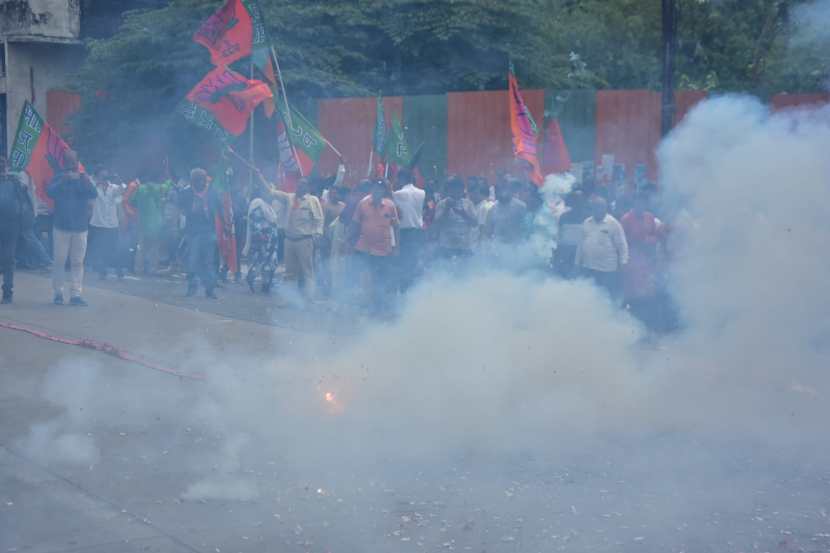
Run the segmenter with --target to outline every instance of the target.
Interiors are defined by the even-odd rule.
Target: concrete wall
[[[13,37],[36,37],[46,39],[70,41],[78,40],[80,33],[80,0],[0,0],[0,38],[9,39]]]
[[[71,74],[77,67],[83,53],[82,47],[38,42],[19,43],[9,42],[6,46],[8,64],[6,81],[7,97],[7,139],[9,148],[13,142],[19,118],[25,101],[32,101],[42,118],[47,119],[47,92],[52,89],[65,89]]]

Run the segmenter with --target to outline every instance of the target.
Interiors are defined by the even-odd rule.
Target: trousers
[[[310,237],[297,239],[285,238],[285,276],[287,280],[296,280],[300,289],[303,290],[307,297],[313,297],[315,284],[314,279],[314,242]]]
[[[199,278],[206,291],[211,292],[215,288],[216,282],[216,269],[215,264],[217,243],[215,234],[211,232],[188,234],[188,282],[190,287],[196,287],[196,278]]]
[[[2,290],[4,296],[11,296],[14,282],[14,273],[16,261],[16,252],[19,233],[19,227],[15,225],[8,228],[4,228],[0,229],[0,270],[3,280]]]
[[[87,231],[79,232],[69,232],[54,228],[53,233],[54,255],[52,277],[55,294],[63,293],[65,278],[65,265],[68,256],[70,264],[70,297],[79,297],[82,293],[82,289],[84,273],[84,261],[87,245]]]

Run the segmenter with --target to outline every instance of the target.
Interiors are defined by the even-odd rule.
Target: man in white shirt
[[[274,189],[271,190],[272,198],[283,207],[281,214],[285,219],[285,280],[295,280],[299,288],[308,300],[313,300],[315,295],[314,255],[315,243],[318,243],[323,234],[324,214],[319,199],[312,194],[309,180],[305,177],[300,179],[297,185],[296,193],[288,193]]]
[[[106,278],[108,267],[118,267],[118,277],[123,276],[123,271],[117,262],[119,222],[118,215],[118,204],[122,201],[123,193],[123,188],[110,182],[108,171],[100,170],[96,179],[97,198],[94,200],[89,232],[89,263],[99,274],[101,281]]]
[[[613,298],[617,297],[619,289],[619,277],[621,268],[628,263],[628,247],[624,231],[620,223],[608,213],[608,206],[606,200],[602,198],[596,197],[591,200],[591,207],[592,215],[584,221],[582,239],[577,249],[575,260],[575,265],[580,268],[585,275],[593,279],[597,285],[607,290]]]
[[[412,172],[406,168],[398,170],[397,179],[400,188],[393,193],[393,199],[398,211],[400,243],[398,265],[398,280],[401,292],[405,292],[413,283],[419,271],[420,252],[423,240],[423,211],[425,199],[425,191],[415,186]]]

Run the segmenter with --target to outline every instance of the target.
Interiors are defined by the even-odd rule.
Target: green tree
[[[659,3],[652,0],[307,0],[260,0],[292,101],[309,114],[314,110],[313,98],[350,95],[442,93],[448,91],[504,88],[508,61],[514,61],[523,87],[568,88],[660,88],[661,15]],[[176,106],[188,91],[210,68],[208,52],[191,40],[195,28],[221,4],[221,0],[171,0],[162,7],[125,12],[116,32],[108,37],[87,40],[89,54],[77,77],[78,88],[84,96],[83,109],[75,121],[75,138],[86,160],[140,163],[135,153],[136,144],[156,146],[149,148],[151,164],[161,151],[175,158],[193,155],[190,145],[211,143],[174,114]],[[711,90],[819,90],[828,70],[827,56],[811,40],[795,46],[791,40],[798,30],[790,15],[808,0],[679,0],[677,75],[680,86]],[[259,131],[268,134],[272,129],[258,124]],[[243,61],[237,69],[247,73],[248,67]]]

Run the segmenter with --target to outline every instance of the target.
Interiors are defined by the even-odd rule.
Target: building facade
[[[21,112],[26,101],[30,101],[42,116],[54,125],[62,126],[67,114],[67,98],[74,98],[66,92],[72,74],[82,61],[83,51],[81,44],[81,11],[80,0],[0,0],[0,153],[7,156],[11,146]]]

